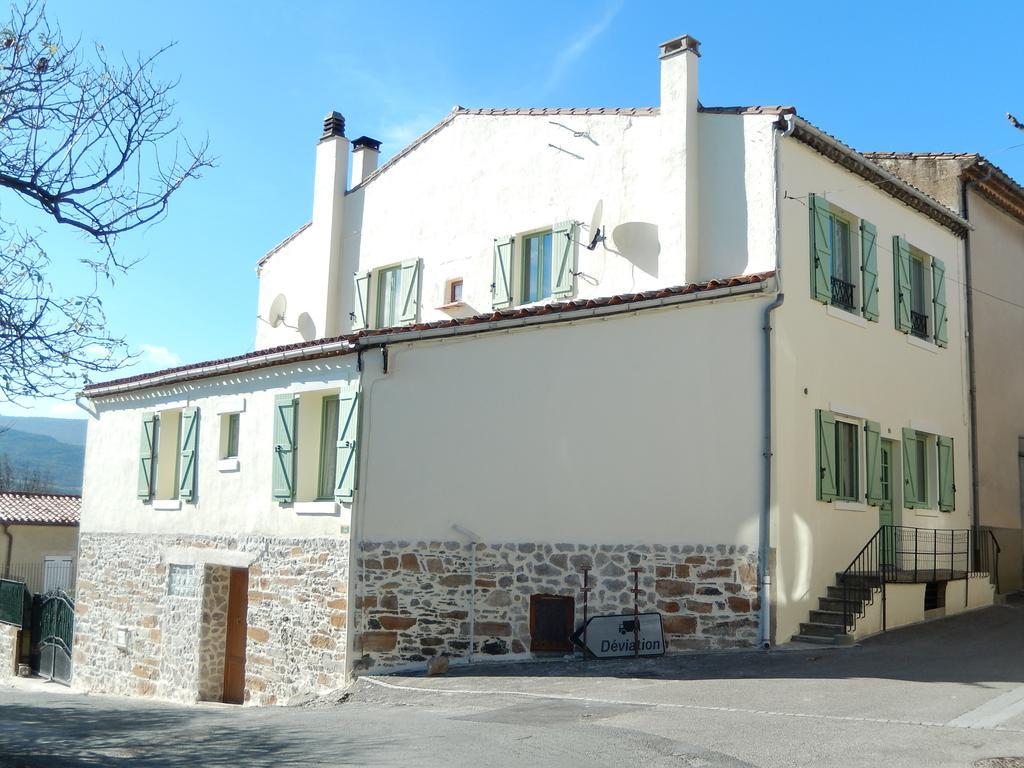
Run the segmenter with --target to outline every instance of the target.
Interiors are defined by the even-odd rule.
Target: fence
[[[19,581],[0,579],[0,622],[22,628],[26,614],[26,603],[29,599],[24,583]]]
[[[74,559],[55,559],[42,562],[24,563],[11,563],[8,568],[6,579],[22,582],[32,594],[40,594],[56,588],[74,596],[77,572],[76,563]]]

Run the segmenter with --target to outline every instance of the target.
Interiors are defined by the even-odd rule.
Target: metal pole
[[[640,589],[638,581],[639,577],[639,573],[643,570],[641,567],[634,567],[630,569],[633,573],[634,577],[634,586],[633,590],[634,598],[634,656],[638,658],[640,647],[639,612],[638,606]]]
[[[587,637],[588,611],[588,598],[591,588],[589,585],[589,576],[590,566],[580,566],[577,571],[582,574],[583,580],[583,585],[581,589],[583,596],[583,656],[585,660],[588,654]]]

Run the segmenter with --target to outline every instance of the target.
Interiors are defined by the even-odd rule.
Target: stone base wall
[[[154,696],[188,702],[221,696],[229,567],[224,567],[226,551],[250,555],[246,659],[246,701],[262,704],[284,703],[298,695],[343,686],[347,623],[348,540],[336,539],[281,539],[259,536],[229,537],[87,534],[81,536],[74,650],[74,687],[88,692]],[[188,548],[212,550],[207,562],[195,562],[194,579],[169,595],[168,553]],[[120,627],[127,631],[125,646],[118,645]]]
[[[466,657],[470,647],[469,613],[472,590],[475,615],[474,653],[489,656],[524,656],[530,654],[530,597],[533,593],[575,597],[575,627],[583,621],[580,566],[590,566],[589,616],[630,613],[633,609],[633,576],[629,568],[641,567],[639,612],[661,612],[668,651],[753,646],[758,640],[757,556],[749,547],[730,545],[595,545],[512,543],[475,545],[475,583],[469,546],[460,542],[363,542],[356,564],[359,589],[354,620],[360,634],[355,640],[354,672],[363,672],[421,665],[432,656]]]
[[[0,681],[17,676],[18,648],[18,628],[7,624],[0,624]]]
[[[224,670],[227,633],[227,616],[231,568],[224,566],[207,566],[205,569],[202,598],[202,618],[199,630],[199,699],[206,701],[221,701],[223,696]]]

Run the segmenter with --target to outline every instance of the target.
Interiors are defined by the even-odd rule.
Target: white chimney
[[[352,142],[353,161],[352,180],[352,187],[357,186],[376,170],[378,166],[381,142],[366,136],[361,136]]]
[[[661,227],[662,254],[659,274],[671,283],[691,283],[704,278],[700,271],[698,248],[699,197],[698,192],[698,76],[699,40],[685,35],[663,42],[660,47],[660,120],[662,127],[664,202]]]
[[[344,134],[345,120],[339,112],[332,112],[323,120],[323,131],[316,148],[316,157],[311,235],[316,264],[315,273],[309,275],[310,286],[320,284],[323,292],[311,305],[317,309],[317,316],[313,316],[319,338],[331,336],[346,332],[339,321],[342,293],[352,291],[351,276],[346,282],[341,274],[344,209],[349,156],[349,143]]]

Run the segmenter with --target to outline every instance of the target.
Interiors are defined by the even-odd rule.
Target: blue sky
[[[141,357],[133,372],[240,353],[252,348],[256,319],[256,259],[310,217],[314,146],[323,116],[334,108],[345,114],[349,136],[368,135],[382,140],[386,158],[442,118],[454,106],[652,106],[658,102],[657,44],[684,32],[702,40],[699,94],[704,105],[793,104],[800,114],[859,150],[980,151],[1016,178],[1024,179],[1023,137],[1003,117],[1010,110],[1024,119],[1024,80],[1020,77],[1019,40],[1024,3],[875,3],[799,5],[770,3],[597,1],[488,3],[470,2],[191,2],[157,3],[48,0],[49,13],[60,20],[67,36],[102,42],[108,51],[149,52],[172,40],[178,43],[161,61],[157,74],[181,80],[175,96],[185,136],[209,138],[219,166],[179,193],[162,223],[120,241],[121,255],[146,259],[101,292],[113,332],[124,335]],[[72,288],[88,277],[76,262],[91,249],[87,242],[51,227],[46,242],[55,261],[52,276],[58,288]],[[25,409],[0,404],[0,414],[82,416],[70,402],[40,401]]]

